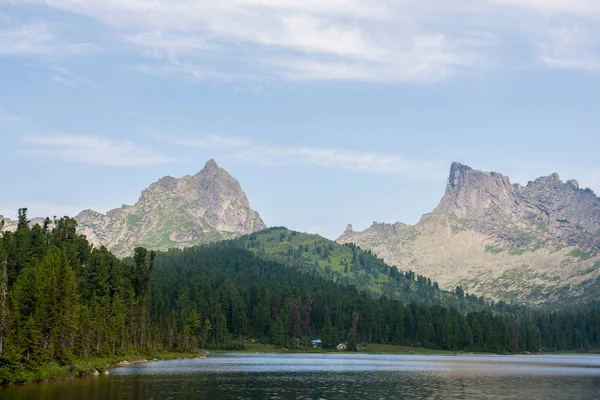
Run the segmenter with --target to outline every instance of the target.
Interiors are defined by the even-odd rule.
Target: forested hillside
[[[223,243],[158,253],[156,260],[156,319],[170,321],[175,336],[187,336],[186,323],[190,313],[195,317],[200,314],[206,328],[204,339],[209,344],[245,338],[253,338],[283,346],[294,345],[296,338],[304,342],[316,338],[322,339],[328,348],[342,341],[350,343],[388,343],[444,349],[501,352],[572,350],[586,350],[600,346],[600,311],[595,308],[578,311],[555,312],[520,308],[496,306],[496,311],[484,310],[464,313],[452,307],[432,306],[417,302],[406,303],[386,297],[372,298],[365,292],[359,292],[355,287],[336,284],[272,261],[262,260],[252,253],[229,243]]]
[[[242,236],[238,239],[226,242],[233,245],[237,245],[250,250],[262,259],[274,261],[287,266],[343,285],[354,286],[360,291],[364,291],[369,297],[375,298],[383,295],[395,300],[453,307],[463,311],[478,310],[490,306],[482,297],[466,294],[459,286],[452,292],[440,289],[437,283],[422,275],[417,275],[411,271],[401,272],[396,268],[388,265],[369,250],[364,250],[351,243],[342,245],[317,235],[291,231],[284,227],[274,227],[262,231]]]
[[[334,282],[298,268],[262,258],[232,241],[158,253],[136,247],[133,258],[121,261],[104,248],[92,248],[84,237],[76,234],[76,221],[69,218],[57,219],[50,230],[49,220],[42,226],[29,227],[25,210],[20,210],[17,231],[3,233],[0,242],[1,281],[0,312],[0,382],[14,381],[20,370],[33,370],[49,363],[68,365],[79,359],[124,354],[150,354],[161,351],[193,351],[203,348],[240,348],[249,338],[287,348],[320,338],[327,349],[345,340],[353,351],[358,343],[387,343],[443,349],[509,352],[552,350],[586,350],[600,347],[600,313],[597,308],[558,312],[536,311],[524,308],[484,305],[477,311],[462,312],[457,307],[427,304],[422,301],[402,301],[385,296],[376,296],[340,280]],[[402,287],[409,286],[414,277],[402,275]]]

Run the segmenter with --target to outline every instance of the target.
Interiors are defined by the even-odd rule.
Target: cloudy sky
[[[2,155],[0,214],[14,218],[17,207],[28,206],[31,216],[73,215],[85,207],[102,211],[136,202],[140,191],[161,176],[194,174],[212,157],[240,181],[254,207],[269,225],[283,225],[336,238],[349,223],[362,230],[375,221],[413,223],[435,207],[443,193],[450,163],[455,160],[476,168],[501,172],[522,183],[557,171],[563,179],[576,178],[582,186],[600,192],[600,0],[591,0],[155,0],[0,0],[0,147]]]

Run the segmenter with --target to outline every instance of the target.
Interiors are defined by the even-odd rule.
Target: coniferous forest
[[[36,368],[49,363],[67,365],[79,359],[130,354],[152,354],[158,352],[191,352],[210,348],[239,349],[249,340],[287,348],[310,344],[312,339],[321,339],[325,348],[333,348],[344,341],[352,351],[373,343],[392,344],[439,349],[505,353],[551,351],[587,351],[600,348],[600,309],[592,306],[550,311],[489,302],[464,294],[459,288],[453,294],[455,301],[432,301],[443,297],[430,291],[408,291],[404,299],[400,288],[392,298],[339,282],[335,282],[292,263],[288,265],[273,259],[262,257],[237,240],[159,253],[136,247],[133,257],[121,261],[104,248],[94,248],[76,231],[77,221],[67,217],[31,227],[25,209],[20,209],[17,231],[2,233],[0,240],[0,381],[8,382],[15,370]],[[406,282],[420,280],[423,285],[439,290],[435,284],[413,274],[387,269],[401,287],[409,287]]]

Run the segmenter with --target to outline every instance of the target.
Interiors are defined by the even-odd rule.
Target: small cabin
[[[347,345],[344,343],[339,343],[336,348],[337,351],[346,351],[347,349]]]
[[[315,348],[317,347],[321,347],[322,345],[322,341],[319,339],[315,339],[317,340],[312,340],[311,342],[313,347]]]

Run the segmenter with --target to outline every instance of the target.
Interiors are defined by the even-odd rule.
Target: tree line
[[[600,309],[591,307],[578,310],[552,311],[490,303],[476,311],[462,312],[458,308],[415,302],[407,302],[382,296],[375,298],[355,287],[332,282],[311,274],[288,268],[276,262],[263,259],[243,248],[225,242],[180,250],[174,249],[156,255],[156,285],[157,299],[155,320],[172,320],[180,335],[186,336],[186,313],[193,311],[217,330],[204,333],[209,343],[222,343],[234,340],[254,339],[283,346],[293,346],[296,342],[307,343],[313,339],[321,339],[325,347],[334,347],[341,342],[352,343],[377,343],[419,346],[437,349],[479,351],[506,353],[530,351],[587,350],[600,347]]]
[[[5,372],[20,366],[34,366],[49,362],[68,363],[76,359],[97,356],[168,351],[193,351],[203,348],[236,348],[249,339],[288,348],[320,338],[329,349],[344,341],[352,350],[362,343],[388,343],[441,349],[498,352],[581,350],[600,348],[600,311],[596,307],[558,311],[536,310],[524,307],[500,307],[486,303],[476,310],[464,311],[456,307],[380,296],[376,298],[366,291],[270,260],[261,258],[250,250],[231,242],[225,242],[157,253],[138,247],[131,258],[120,260],[103,247],[97,248],[90,245],[84,236],[77,234],[77,221],[67,217],[30,227],[26,209],[20,209],[17,231],[1,233],[0,242],[0,381]]]

